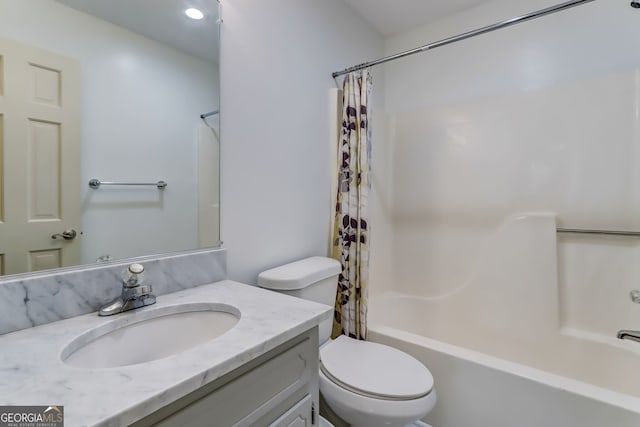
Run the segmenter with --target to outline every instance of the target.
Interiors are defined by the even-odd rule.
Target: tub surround
[[[121,291],[121,274],[132,261],[126,261],[77,267],[66,269],[19,275],[0,278],[0,310],[3,314],[0,318],[0,335],[11,332],[94,312],[102,305],[118,296]],[[154,295],[161,295],[221,280],[226,277],[226,249],[210,249],[160,256],[136,258],[136,262],[144,263],[145,269],[146,283],[152,284]]]
[[[638,343],[616,339],[616,332],[623,327],[637,325],[639,310],[628,298],[628,291],[615,294],[622,262],[609,256],[596,256],[616,245],[621,247],[613,253],[632,252],[624,257],[632,267],[633,254],[637,255],[635,240],[557,235],[555,214],[529,213],[511,217],[483,241],[482,247],[468,267],[464,280],[451,279],[433,284],[428,277],[416,276],[431,293],[411,294],[399,283],[394,283],[394,291],[372,294],[369,300],[369,331],[371,340],[396,347],[419,359],[433,372],[436,386],[445,388],[434,414],[425,420],[436,426],[474,425],[511,426],[567,425],[586,427],[596,427],[601,425],[640,426],[640,373],[637,368],[640,352]],[[566,271],[561,267],[559,251],[564,247],[565,256],[572,256],[572,263],[586,271],[579,278],[595,282],[582,296],[567,285]],[[567,315],[567,296],[570,292],[578,298],[572,300],[585,308]],[[595,314],[593,323],[586,322],[586,307]],[[583,283],[572,276],[570,282],[583,290]],[[515,422],[511,414],[526,414]],[[463,414],[454,408],[471,408]],[[600,270],[612,273],[604,276]]]
[[[61,361],[61,351],[71,340],[87,331],[114,319],[99,317],[93,313],[0,336],[0,401],[7,405],[52,404],[65,405],[65,420],[68,425],[89,426],[127,425],[154,412],[213,381],[308,330],[331,316],[331,307],[278,294],[273,292],[227,280],[218,282],[160,296],[156,305],[125,313],[116,316],[137,316],[140,312],[178,304],[197,303],[221,303],[236,307],[241,313],[241,319],[235,327],[216,339],[176,355],[142,364],[105,369],[86,369],[72,367]]]
[[[589,295],[582,296],[580,302],[587,301],[592,312],[601,314],[596,320],[605,325],[600,330],[582,328],[566,315],[565,295],[569,292],[562,285],[563,269],[558,266],[558,249],[564,240],[580,241],[581,247],[592,241],[581,236],[557,236],[555,215],[529,213],[513,217],[504,223],[486,242],[471,266],[466,280],[458,282],[448,281],[449,292],[429,296],[390,292],[371,296],[369,302],[369,324],[388,326],[587,383],[640,399],[640,373],[637,368],[640,352],[638,343],[620,340],[616,336],[617,330],[637,325],[640,318],[640,307],[628,300],[628,291],[606,298],[603,291],[601,303]],[[583,258],[575,257],[583,260],[585,270],[592,272],[604,268],[614,271],[595,257]],[[614,286],[609,278],[595,275],[603,279],[596,283],[612,294]],[[597,246],[604,246],[609,239],[596,240]]]

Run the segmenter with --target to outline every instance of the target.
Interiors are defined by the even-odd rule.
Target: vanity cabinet
[[[168,427],[229,427],[233,426],[296,427],[309,427],[318,425],[318,395],[319,391],[318,366],[318,327],[314,328],[292,339],[210,383],[133,424],[137,427],[149,426]]]
[[[314,412],[314,404],[311,396],[308,395],[295,405],[288,411],[280,417],[274,422],[269,425],[269,427],[308,427],[313,425],[315,415]]]

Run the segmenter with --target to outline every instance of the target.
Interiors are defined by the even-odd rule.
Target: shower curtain
[[[370,134],[368,103],[372,85],[371,76],[367,70],[346,74],[343,85],[342,125],[338,150],[338,183],[333,240],[332,256],[341,262],[342,271],[339,276],[334,315],[333,337],[343,334],[356,339],[366,339],[367,291],[368,277],[370,225],[368,215],[368,200],[370,185],[371,133]]]

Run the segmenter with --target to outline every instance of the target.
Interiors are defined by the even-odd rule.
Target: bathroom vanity
[[[92,313],[6,334],[0,336],[0,403],[7,405],[64,405],[65,425],[74,426],[191,426],[310,426],[316,423],[318,407],[318,324],[331,316],[333,308],[227,280],[159,296],[155,305],[109,317],[100,317]],[[113,366],[107,366],[100,356],[108,350],[85,354],[80,362],[72,362],[72,356],[94,341],[103,340],[108,334],[147,324],[153,329],[152,319],[186,311],[202,312],[220,310],[236,315],[237,321],[219,336],[182,350],[180,335],[198,334],[197,328],[185,327],[184,334],[173,335],[169,326],[148,334],[148,344],[121,349],[116,346],[113,353],[133,354],[133,358],[125,357]]]
[[[300,426],[311,426],[316,424],[318,408],[318,355],[317,336],[315,329],[306,332],[222,377],[133,424],[137,427],[146,426],[249,426],[260,425],[277,427]]]

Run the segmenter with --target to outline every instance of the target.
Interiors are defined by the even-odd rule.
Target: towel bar
[[[129,186],[156,186],[158,189],[163,190],[167,187],[167,183],[161,180],[157,182],[151,183],[126,182],[111,182],[101,181],[94,178],[89,181],[89,187],[93,189],[98,189],[102,185],[106,185]]]
[[[583,229],[577,229],[557,228],[557,233],[566,233],[589,234],[602,235],[625,236],[629,236],[640,237],[640,232],[632,231],[627,231],[605,230]]]

